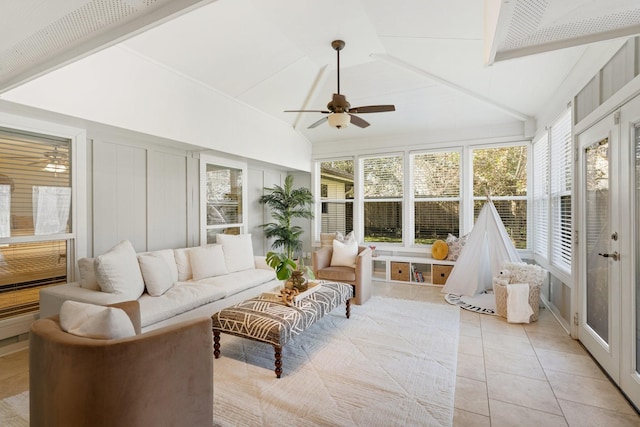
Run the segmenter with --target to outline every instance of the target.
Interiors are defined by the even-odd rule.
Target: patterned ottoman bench
[[[350,318],[350,300],[354,295],[353,285],[336,282],[320,281],[321,286],[317,290],[306,297],[290,306],[268,297],[262,296],[250,299],[222,310],[212,316],[214,343],[214,355],[216,359],[220,356],[220,332],[274,345],[275,353],[275,372],[278,379],[282,375],[282,348],[293,336],[298,335],[318,320],[341,304],[346,303],[346,317]]]

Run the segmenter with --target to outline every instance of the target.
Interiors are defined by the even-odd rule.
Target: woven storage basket
[[[496,313],[505,318],[507,317],[507,285],[501,283],[497,283],[494,279],[493,287],[496,304]],[[529,321],[534,322],[538,320],[539,312],[539,299],[541,286],[530,285],[529,296],[529,304],[533,311],[533,313],[530,317]]]

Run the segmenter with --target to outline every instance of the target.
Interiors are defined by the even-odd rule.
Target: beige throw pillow
[[[163,294],[173,286],[174,282],[172,272],[164,259],[154,254],[142,254],[138,256],[138,261],[145,285],[148,294],[152,296],[159,296]]]
[[[78,266],[80,278],[79,284],[82,288],[100,291],[101,290],[100,286],[97,281],[95,273],[94,262],[94,258],[82,258],[78,260]]]
[[[208,245],[208,246],[193,248],[189,253],[192,270],[193,280],[196,280],[228,274],[222,245],[218,244]]]
[[[130,241],[124,240],[113,247],[106,253],[95,258],[94,262],[97,281],[102,291],[122,295],[133,300],[138,299],[144,291],[145,286],[138,262],[136,253]]]
[[[217,238],[217,243],[222,244],[226,266],[229,273],[251,269],[255,268],[255,263],[253,255],[253,249],[252,245],[251,234],[231,235],[219,234],[215,237]]]
[[[355,239],[351,239],[344,243],[337,240],[333,240],[333,250],[331,262],[330,266],[340,266],[355,267],[356,263],[356,258],[358,254],[358,244]]]
[[[128,315],[121,309],[113,307],[108,307],[85,303],[68,300],[62,304],[59,317],[61,329],[71,334],[83,337],[99,339],[117,339],[130,337],[136,335],[134,327]]]

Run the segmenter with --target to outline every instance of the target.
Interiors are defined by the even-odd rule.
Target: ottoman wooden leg
[[[215,330],[213,331],[214,345],[214,356],[216,359],[219,358],[220,354],[220,331]]]
[[[349,299],[347,299],[346,302],[346,316],[349,320],[350,316],[351,304],[351,300]]]
[[[283,347],[274,345],[275,355],[275,371],[277,378],[280,378],[282,373],[282,348]]]

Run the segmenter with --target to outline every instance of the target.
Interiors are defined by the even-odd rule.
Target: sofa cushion
[[[358,254],[358,244],[355,239],[351,239],[344,243],[334,239],[333,244],[333,251],[330,265],[334,267],[338,266],[355,267],[356,263],[356,258]]]
[[[136,335],[134,327],[128,315],[120,308],[102,306],[67,300],[63,303],[60,312],[60,325],[62,330],[71,334],[83,337],[101,339],[116,339],[130,337]]]
[[[132,299],[138,299],[144,291],[144,283],[134,248],[129,241],[125,240],[116,245],[104,254],[96,257],[94,261],[97,281],[102,291],[105,292],[124,295]]]
[[[162,250],[158,250],[138,253],[138,256],[143,255],[154,255],[163,259],[166,263],[171,273],[171,277],[173,282],[178,281],[178,270],[175,258],[173,249],[164,249]]]
[[[157,297],[153,297],[145,294],[138,299],[140,305],[141,325],[143,327],[156,323],[194,309],[211,302],[224,298],[225,294],[222,290],[196,282],[181,282],[171,288],[161,296]]]
[[[214,288],[218,289],[224,292],[224,296],[228,297],[242,291],[276,279],[275,270],[251,269],[241,271],[232,273],[222,276],[206,278],[199,281],[197,283]]]
[[[189,253],[192,248],[181,248],[179,249],[174,249],[174,257],[177,268],[179,282],[187,281],[192,279],[192,270],[191,266]]]
[[[218,234],[216,237],[218,243],[222,244],[227,269],[229,273],[255,268],[252,243],[251,234],[232,235]]]
[[[216,244],[193,248],[189,253],[190,260],[192,271],[192,276],[193,280],[199,280],[209,277],[213,277],[228,274],[224,255],[222,245]]]
[[[356,279],[355,269],[351,267],[338,266],[336,267],[330,266],[317,271],[316,279],[320,279],[341,282],[354,282]]]
[[[145,285],[148,294],[152,296],[159,296],[165,293],[168,289],[172,287],[174,283],[173,276],[167,263],[162,257],[156,254],[148,253],[138,255],[138,261]]]
[[[101,290],[100,286],[97,281],[95,273],[95,269],[94,265],[95,259],[93,258],[82,258],[78,260],[78,264],[80,279],[79,283],[80,287],[87,289],[97,290]]]

